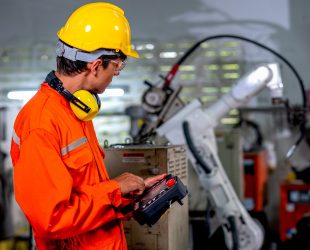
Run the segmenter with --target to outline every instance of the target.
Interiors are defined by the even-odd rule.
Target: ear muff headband
[[[101,107],[101,101],[98,95],[97,94],[93,94],[94,98],[95,97],[98,107],[99,110]]]
[[[99,97],[97,94],[93,94],[85,90],[80,90],[72,94],[66,89],[63,87],[62,83],[56,76],[53,70],[46,77],[45,81],[54,89],[68,100],[73,111],[77,117],[81,120],[85,121],[93,119],[97,114],[99,111],[101,106],[101,102]]]

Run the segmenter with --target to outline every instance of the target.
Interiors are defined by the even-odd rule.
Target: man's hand
[[[150,177],[144,180],[145,188],[149,188],[159,181],[166,177],[168,175],[165,173],[163,174],[152,177]]]
[[[113,179],[118,182],[121,191],[123,196],[129,194],[131,194],[135,196],[141,195],[145,189],[145,188],[149,188],[156,183],[166,177],[166,173],[152,177],[147,178],[144,180],[140,177],[136,175],[129,173],[126,172],[115,178]]]
[[[125,195],[130,193],[133,194],[138,195],[142,194],[145,188],[145,184],[143,178],[133,174],[125,172],[119,176],[113,179],[119,184],[122,195]]]

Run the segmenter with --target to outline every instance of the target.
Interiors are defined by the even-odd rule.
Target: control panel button
[[[170,188],[175,185],[176,182],[175,179],[172,178],[172,179],[167,180],[166,182],[166,186],[169,188]]]

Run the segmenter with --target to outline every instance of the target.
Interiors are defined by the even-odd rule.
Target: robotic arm
[[[158,135],[164,137],[172,144],[185,144],[189,147],[188,156],[203,187],[208,194],[212,207],[215,212],[218,221],[224,228],[226,244],[230,249],[249,250],[257,250],[261,248],[264,236],[261,228],[249,215],[239,200],[229,180],[217,155],[217,148],[214,133],[214,129],[225,115],[232,109],[242,106],[267,86],[272,90],[273,96],[277,98],[281,97],[282,89],[282,83],[278,73],[278,65],[272,64],[258,67],[242,78],[232,88],[230,92],[222,96],[216,103],[203,110],[202,104],[197,100],[178,110],[175,114],[171,115],[171,111],[166,110],[162,116],[162,124],[155,129]],[[169,114],[167,121],[164,116]],[[171,108],[174,102],[169,102]]]
[[[243,105],[261,91],[266,85],[270,89],[273,103],[281,103],[282,91],[283,86],[281,80],[277,63],[258,67],[237,82],[230,92],[220,98],[216,103],[205,109],[197,99],[185,107],[178,97],[181,88],[173,89],[170,86],[180,66],[202,43],[215,39],[235,39],[252,44],[271,53],[287,65],[295,76],[298,81],[302,96],[302,107],[303,117],[299,122],[300,135],[293,146],[289,150],[286,156],[287,160],[294,154],[295,150],[305,136],[305,112],[307,108],[307,98],[303,82],[297,71],[287,59],[272,49],[258,42],[245,37],[227,34],[222,34],[204,38],[196,43],[181,56],[163,79],[163,87],[157,87],[146,81],[150,88],[144,93],[142,106],[147,115],[145,124],[134,138],[135,142],[142,143],[149,140],[155,134],[166,137],[173,144],[188,144],[188,156],[200,180],[203,187],[209,195],[211,204],[216,213],[216,217],[224,228],[226,243],[229,248],[235,250],[259,250],[263,241],[263,231],[260,227],[248,214],[238,199],[217,155],[217,148],[214,133],[214,129],[222,118],[232,109]],[[290,108],[286,99],[284,103],[287,109]]]

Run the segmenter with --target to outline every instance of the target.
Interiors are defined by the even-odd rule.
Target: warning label
[[[146,162],[145,158],[144,153],[141,153],[137,152],[135,153],[123,153],[122,160],[123,163],[144,163]]]

